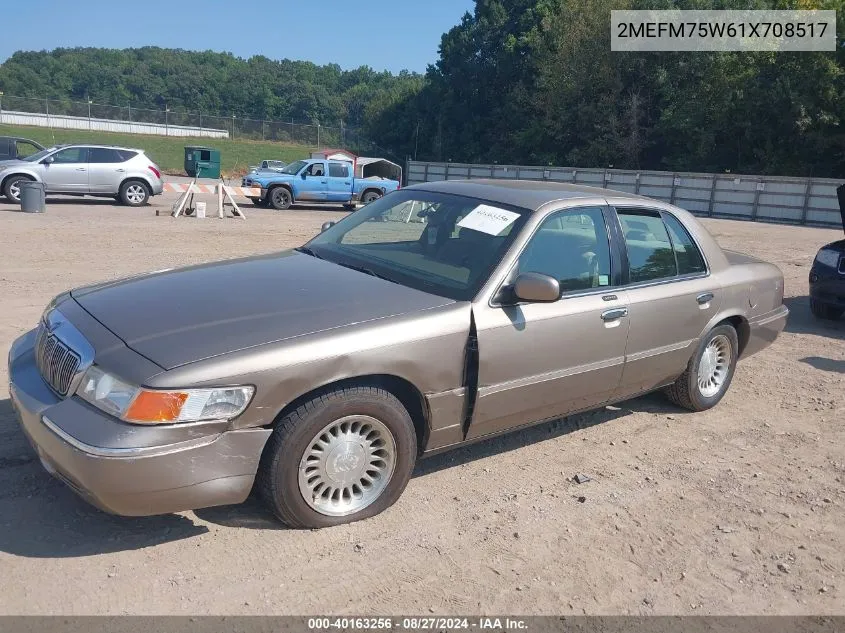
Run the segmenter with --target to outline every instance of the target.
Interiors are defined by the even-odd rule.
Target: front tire
[[[360,386],[334,390],[313,398],[285,416],[279,421],[263,453],[257,479],[258,490],[272,512],[284,523],[293,528],[321,528],[360,520],[376,515],[391,506],[405,489],[415,463],[417,449],[416,434],[410,415],[398,399],[383,388]]]
[[[693,411],[703,411],[711,408],[719,402],[728,390],[734,374],[739,350],[737,331],[731,325],[719,325],[703,337],[695,353],[690,360],[684,373],[665,392],[669,399],[678,406]]]
[[[292,196],[290,191],[284,187],[278,187],[269,192],[270,203],[272,207],[278,210],[286,210],[290,208],[293,202]]]
[[[3,192],[6,198],[11,202],[15,204],[20,204],[21,194],[20,188],[22,183],[32,181],[32,178],[21,175],[16,176],[12,176],[6,180],[3,188]]]
[[[841,317],[843,313],[842,309],[821,302],[811,298],[810,301],[810,308],[812,313],[816,318],[824,320],[835,320]]]
[[[125,182],[121,185],[119,194],[121,202],[126,206],[135,207],[139,207],[146,204],[150,196],[150,191],[146,184],[140,181],[134,180]]]

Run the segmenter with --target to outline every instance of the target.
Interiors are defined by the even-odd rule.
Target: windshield
[[[283,169],[281,173],[293,175],[297,174],[307,163],[303,160],[299,160],[292,163]]]
[[[317,256],[339,264],[361,268],[386,279],[423,291],[457,300],[471,300],[485,283],[528,217],[528,210],[468,197],[411,190],[402,190],[388,195],[351,214],[310,241],[306,246]]]
[[[40,160],[58,148],[50,148],[42,150],[31,155],[21,160],[29,162],[36,162]]]

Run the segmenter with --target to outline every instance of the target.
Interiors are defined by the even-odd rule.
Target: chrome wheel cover
[[[9,191],[10,195],[13,199],[16,202],[20,201],[21,193],[20,183],[23,182],[20,180],[15,180],[10,184]]]
[[[133,204],[141,204],[145,200],[146,192],[141,184],[131,184],[126,189],[125,195],[128,201]]]
[[[363,510],[381,496],[391,479],[396,463],[396,445],[392,432],[380,421],[367,415],[352,415],[338,419],[325,426],[309,443],[300,461],[298,480],[300,492],[308,506],[321,514],[331,516],[346,516]]]
[[[731,358],[731,344],[727,336],[720,334],[713,338],[703,351],[698,367],[698,388],[702,396],[709,398],[718,394],[722,388],[729,373]]]

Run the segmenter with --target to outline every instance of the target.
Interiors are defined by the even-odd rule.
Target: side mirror
[[[53,163],[54,163],[55,159],[53,155],[49,156],[42,161],[43,163],[44,164],[49,165]]]
[[[321,227],[321,232],[323,232],[335,225],[335,221],[328,221],[324,223],[323,223]]]
[[[301,177],[304,181],[307,177],[307,175],[306,171],[304,171],[301,173]]]
[[[550,276],[538,273],[527,272],[519,274],[513,286],[513,294],[517,300],[535,303],[540,302],[556,302],[560,297],[560,285],[558,280]]]

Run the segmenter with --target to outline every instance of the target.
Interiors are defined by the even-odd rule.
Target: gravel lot
[[[5,362],[0,371],[0,614],[468,614],[472,613],[655,614],[845,614],[845,342],[845,323],[821,324],[810,316],[806,294],[809,265],[819,245],[842,236],[840,231],[712,220],[705,223],[724,247],[740,249],[777,263],[785,273],[787,302],[792,312],[785,332],[771,348],[741,363],[728,396],[714,410],[694,415],[676,409],[658,395],[544,425],[422,462],[399,504],[367,522],[319,531],[290,531],[278,526],[256,503],[143,519],[114,518],[90,507],[43,471],[16,425],[8,395]],[[158,218],[151,207],[133,211],[99,200],[50,201],[46,215],[17,214],[12,206],[0,202],[0,349],[34,324],[49,298],[68,287],[153,269],[277,250],[299,244],[341,213],[331,209],[276,212],[245,207],[248,221],[167,217],[173,197],[153,200],[165,212]],[[593,479],[579,486],[569,478],[583,472]]]

